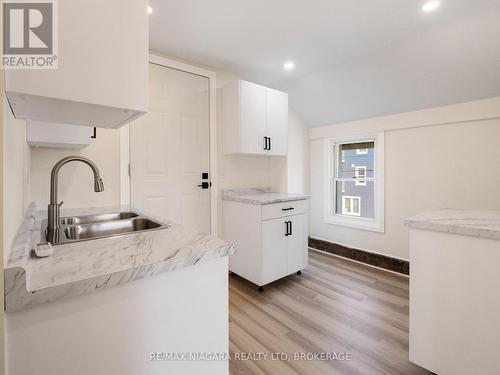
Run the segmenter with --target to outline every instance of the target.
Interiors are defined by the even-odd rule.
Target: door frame
[[[212,71],[185,63],[175,60],[152,51],[150,51],[148,65],[149,63],[208,78],[209,82],[209,150],[210,154],[209,159],[209,174],[211,183],[210,194],[210,234],[217,237],[218,215],[218,203],[217,158],[217,145],[216,122],[216,73]],[[130,194],[131,190],[131,180],[129,175],[129,192],[128,190],[129,203],[131,198]],[[128,129],[127,134],[130,138],[130,129]],[[130,147],[129,149],[129,158],[130,156]]]

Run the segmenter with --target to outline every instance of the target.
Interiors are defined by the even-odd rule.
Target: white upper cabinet
[[[271,139],[269,140],[270,146],[268,152],[271,155],[287,155],[288,145],[288,94],[274,89],[266,88],[266,130],[267,136]]]
[[[224,154],[243,154],[266,155],[286,156],[288,140],[288,94],[246,81],[237,80],[228,84],[223,88],[222,107],[223,135]]]
[[[58,69],[5,70],[5,89],[11,108],[17,118],[59,123],[110,128],[116,128],[148,111],[148,20],[146,0],[59,0]]]
[[[28,120],[26,130],[26,140],[29,145],[35,147],[66,148],[73,149],[77,149],[85,147],[91,144],[91,140],[94,136],[94,129],[90,127],[84,126],[50,123]]]
[[[264,138],[266,135],[266,88],[250,82],[240,81],[240,91],[239,95],[240,99],[240,139],[239,152],[248,154],[261,153],[264,147]]]

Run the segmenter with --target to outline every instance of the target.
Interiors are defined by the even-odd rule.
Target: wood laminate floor
[[[264,293],[259,293],[254,285],[238,276],[230,276],[230,347],[231,359],[249,353],[287,353],[289,360],[230,360],[230,371],[232,375],[249,374],[283,375],[350,374],[372,375],[383,374],[402,374],[406,375],[431,374],[408,361],[408,279],[404,277],[336,257],[310,251],[309,264],[301,276],[293,275],[266,286]],[[344,361],[293,360],[294,353],[318,353],[323,352],[349,352],[352,360]]]

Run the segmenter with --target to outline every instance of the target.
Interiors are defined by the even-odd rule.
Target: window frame
[[[365,134],[357,136],[325,138],[324,143],[325,154],[324,158],[325,162],[325,188],[324,223],[335,225],[383,233],[385,232],[384,221],[384,132]],[[368,142],[375,142],[374,155],[374,174],[372,178],[374,182],[374,207],[375,215],[374,219],[357,216],[339,214],[335,213],[336,203],[336,160],[340,157],[338,144]]]

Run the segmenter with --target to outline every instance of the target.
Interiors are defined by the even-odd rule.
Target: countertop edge
[[[500,240],[500,212],[490,211],[468,210],[452,210],[445,209],[441,210],[428,212],[405,219],[404,224],[411,229],[415,229],[445,233],[495,240]],[[493,217],[494,213],[498,215],[498,219]]]
[[[224,201],[231,201],[256,205],[264,205],[289,202],[301,200],[306,200],[311,198],[311,196],[306,194],[302,194],[279,192],[273,192],[270,187],[260,188],[253,187],[251,188],[238,188],[222,189],[221,194],[221,199]]]
[[[179,228],[176,235],[188,236],[184,245],[187,253],[176,255],[180,250],[171,251],[170,257],[152,263],[132,264],[127,268],[117,269],[111,269],[101,274],[89,274],[77,279],[69,280],[58,285],[52,280],[45,285],[33,283],[32,274],[35,270],[31,257],[31,251],[36,240],[36,234],[40,231],[35,210],[36,206],[32,205],[16,235],[8,261],[4,268],[4,276],[5,284],[4,288],[5,298],[4,309],[8,312],[13,312],[55,301],[70,298],[143,279],[167,272],[200,264],[234,254],[235,250],[233,245],[222,240],[218,240],[210,235],[200,233],[173,223],[170,228]],[[131,234],[130,240],[136,247],[136,241],[148,235],[143,233],[141,234]],[[109,211],[110,207],[99,209]],[[158,235],[159,231],[153,231],[154,235]],[[117,241],[117,238],[109,240]]]
[[[310,199],[310,196],[303,195],[305,196],[290,197],[286,198],[281,198],[266,200],[265,201],[256,199],[241,197],[243,196],[225,197],[222,198],[223,201],[232,201],[256,205],[265,205],[272,204],[289,202],[302,200],[306,200]]]
[[[47,303],[79,296],[148,278],[164,273],[194,266],[234,254],[234,245],[226,245],[204,253],[202,257],[192,262],[189,256],[170,259],[156,264],[144,265],[110,274],[102,275],[42,289],[33,291],[28,291],[26,285],[26,270],[21,267],[14,267],[6,270],[6,280],[10,280],[5,289],[5,311],[9,313],[41,305]],[[15,282],[12,280],[23,280],[20,282]]]

